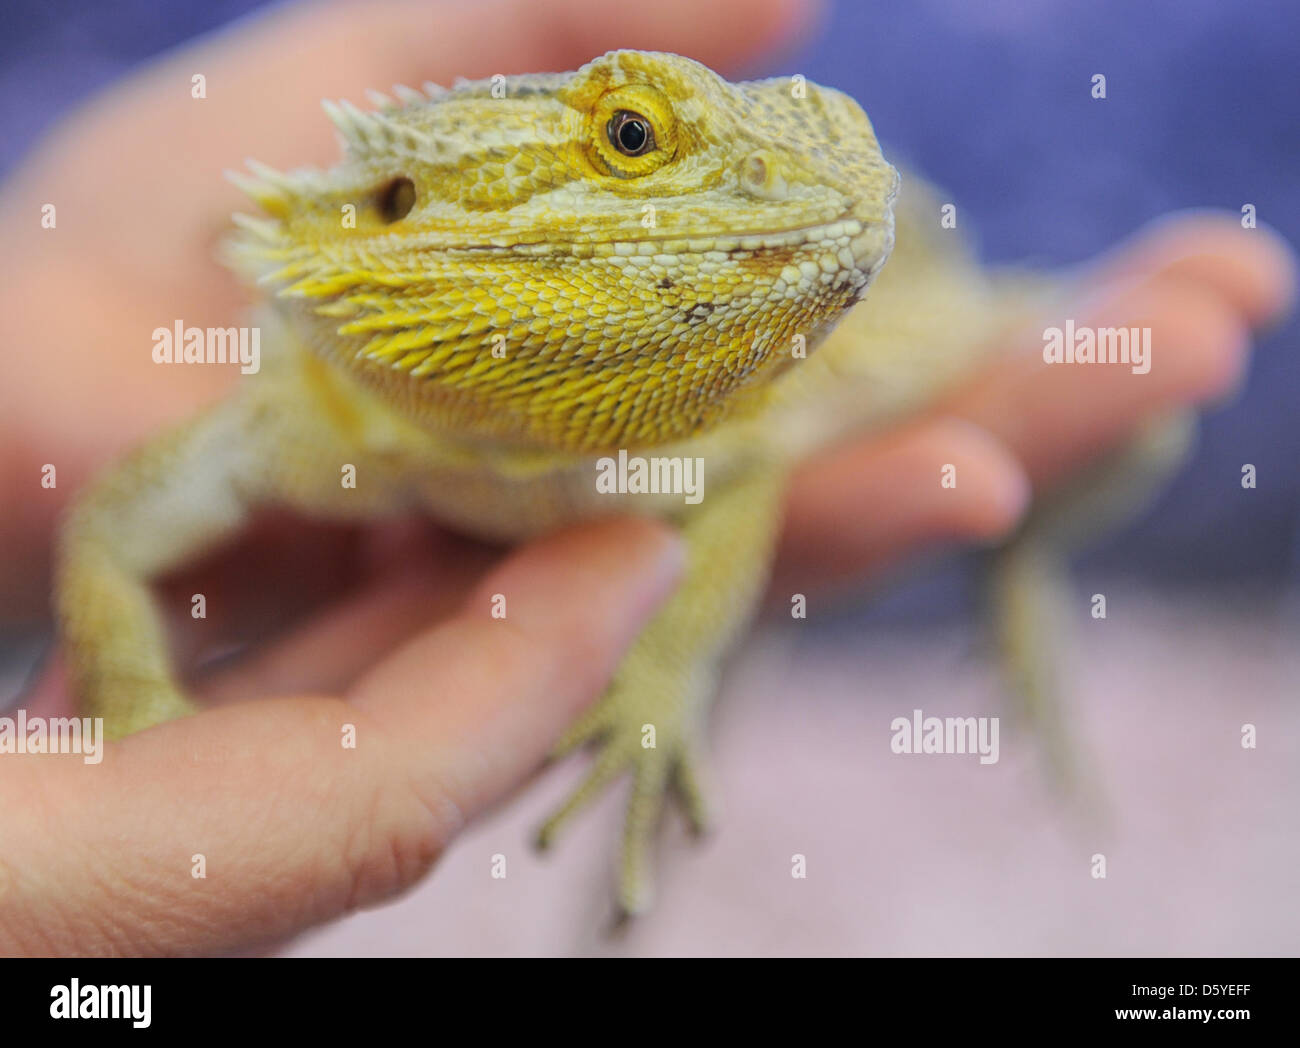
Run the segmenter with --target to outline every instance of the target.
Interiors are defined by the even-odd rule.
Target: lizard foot
[[[676,792],[693,831],[702,832],[708,825],[707,808],[697,779],[699,729],[681,713],[683,706],[673,706],[671,715],[652,716],[651,709],[664,710],[663,698],[656,697],[647,702],[636,702],[617,684],[609,694],[571,727],[553,750],[552,759],[560,758],[589,743],[600,743],[600,752],[588,776],[542,826],[536,836],[539,848],[548,848],[562,827],[624,773],[631,771],[633,780],[624,822],[617,900],[624,915],[644,913],[652,899],[652,842],[669,788]],[[638,682],[636,693],[645,696],[644,682]],[[680,695],[680,685],[674,691],[675,698]]]
[[[118,739],[167,721],[195,713],[198,708],[169,681],[124,674],[84,681],[78,689],[84,700],[85,714],[103,718],[103,732],[106,739]]]

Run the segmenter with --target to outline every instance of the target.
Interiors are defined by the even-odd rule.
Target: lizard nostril
[[[788,194],[788,187],[785,180],[781,175],[775,157],[767,150],[758,150],[751,153],[740,163],[740,183],[745,192],[752,196],[767,200],[783,200]]]
[[[399,176],[388,183],[379,190],[376,199],[379,212],[384,221],[391,224],[406,216],[414,206],[416,194],[414,184],[410,178]]]

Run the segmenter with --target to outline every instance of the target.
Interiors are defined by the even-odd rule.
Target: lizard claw
[[[588,775],[539,829],[535,843],[542,849],[550,847],[561,830],[615,780],[630,771],[633,779],[624,819],[616,899],[623,914],[630,917],[647,911],[653,896],[653,839],[663,811],[666,794],[670,788],[677,793],[693,832],[703,832],[709,823],[707,808],[697,775],[697,748],[686,727],[674,716],[656,723],[643,723],[616,693],[612,693],[565,734],[552,753],[553,758],[568,754],[583,744],[599,740],[602,749]]]

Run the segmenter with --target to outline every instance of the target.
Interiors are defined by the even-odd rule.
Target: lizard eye
[[[607,133],[610,143],[622,154],[631,157],[640,156],[655,149],[655,139],[653,129],[647,119],[638,113],[627,110],[619,110],[613,114],[607,126]]]
[[[630,82],[607,92],[592,105],[586,126],[587,158],[599,174],[628,182],[630,192],[637,192],[631,181],[658,171],[676,158],[681,143],[672,103],[655,85]]]

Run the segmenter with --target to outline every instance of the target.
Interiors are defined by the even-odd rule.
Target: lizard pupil
[[[383,221],[391,224],[406,216],[415,204],[415,188],[411,179],[403,176],[394,179],[380,189],[377,199],[378,209]]]
[[[654,135],[649,123],[642,115],[630,111],[620,110],[614,114],[609,123],[607,131],[610,142],[621,153],[628,156],[639,156],[654,148]]]

